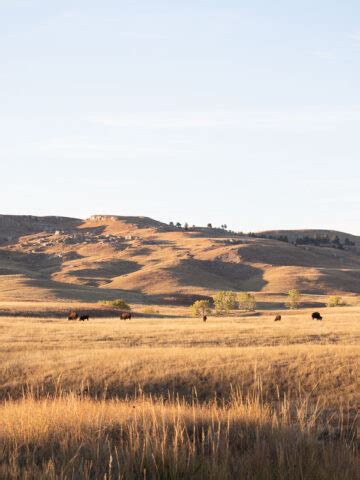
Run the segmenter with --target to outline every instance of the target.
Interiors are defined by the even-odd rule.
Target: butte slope
[[[121,297],[131,302],[156,302],[163,296],[171,296],[180,298],[211,294],[218,289],[245,290],[277,294],[286,292],[290,288],[297,288],[309,294],[325,294],[337,292],[360,292],[360,258],[358,245],[341,250],[326,247],[300,246],[274,240],[232,234],[218,229],[213,230],[196,228],[192,231],[184,231],[145,217],[94,216],[87,220],[71,219],[56,217],[28,217],[0,216],[0,300],[66,300],[95,301],[102,299]]]

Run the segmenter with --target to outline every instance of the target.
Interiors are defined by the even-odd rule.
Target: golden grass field
[[[154,316],[140,317],[135,313],[147,311],[144,306],[134,306],[135,318],[127,322],[114,318],[93,318],[88,322],[73,322],[47,314],[58,309],[60,304],[32,305],[32,316],[12,316],[17,312],[25,312],[27,303],[1,304],[3,315],[0,320],[0,478],[55,479],[179,479],[359,479],[358,438],[358,414],[360,403],[360,307],[323,308],[323,322],[311,321],[309,308],[282,313],[282,322],[273,322],[276,311],[261,311],[254,315],[235,312],[229,317],[210,317],[207,323],[189,316],[188,309],[157,307]]]

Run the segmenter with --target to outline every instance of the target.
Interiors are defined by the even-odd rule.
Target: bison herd
[[[313,312],[311,316],[313,320],[317,320],[321,321],[323,318],[320,314],[319,312]],[[275,320],[274,318],[275,323],[277,321],[281,321],[281,315],[276,315]]]
[[[90,320],[90,316],[88,314],[84,314],[80,315],[75,311],[70,311],[68,315],[68,319],[69,321],[74,320],[84,321],[88,321]],[[132,316],[130,312],[122,312],[120,315],[120,319],[125,321],[127,320],[131,320]],[[313,312],[311,316],[312,319],[321,321],[323,318],[320,314],[319,312]],[[275,322],[280,321],[281,321],[282,318],[280,314],[276,315],[274,320]],[[207,315],[203,315],[203,322],[207,322]]]
[[[89,321],[90,317],[88,314],[84,314],[79,316],[78,312],[72,311],[68,313],[68,320],[74,320],[85,321]]]
[[[88,314],[84,314],[80,315],[75,311],[70,311],[68,315],[68,320],[70,321],[74,320],[84,321],[88,321],[90,320],[90,316]],[[127,312],[122,312],[120,315],[120,319],[123,320],[129,320],[133,317],[131,317],[131,313]]]

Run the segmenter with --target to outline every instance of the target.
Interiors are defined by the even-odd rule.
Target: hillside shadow
[[[98,278],[100,277],[110,279],[114,277],[136,272],[143,267],[136,262],[125,260],[117,260],[115,259],[110,261],[95,262],[91,263],[97,268],[86,268],[74,270],[66,274],[68,275],[78,277],[83,277]]]
[[[240,263],[223,262],[218,260],[211,261],[192,259],[182,259],[179,264],[175,266],[168,267],[167,270],[176,277],[181,285],[190,286],[215,290],[224,289],[239,290],[260,291],[267,283],[264,279],[262,270],[246,264]]]
[[[258,263],[269,264],[276,267],[290,267],[323,268],[342,268],[346,267],[353,268],[356,266],[360,269],[360,257],[356,256],[350,252],[321,247],[312,247],[310,250],[304,247],[271,240],[262,239],[245,245],[239,249],[239,253],[243,261],[253,263]]]
[[[15,251],[0,252],[0,259],[9,262],[11,266],[7,269],[11,269],[13,274],[17,273],[20,274],[26,274],[35,278],[41,276],[44,278],[50,278],[51,274],[59,270],[64,259],[52,254],[42,253],[44,252],[32,253]],[[74,255],[78,258],[82,258],[77,254],[75,254],[66,258],[67,259],[74,259]]]
[[[149,305],[172,306],[184,306],[186,307],[191,305],[197,300],[207,300],[212,302],[212,297],[206,295],[192,294],[182,294],[168,294],[146,295],[145,300]]]
[[[164,246],[171,246],[176,244],[176,242],[169,240],[163,240],[165,239],[157,240],[159,239],[155,240],[148,239],[150,240],[142,240],[142,244],[145,245]]]
[[[276,302],[266,301],[258,301],[257,304],[257,308],[261,310],[284,310],[289,311],[288,307],[286,305],[286,301],[282,302],[274,301]],[[308,301],[310,302],[302,302],[299,308],[322,308],[326,307],[326,303],[324,302],[320,302],[316,301],[312,302]]]
[[[150,255],[152,252],[152,250],[148,248],[144,247],[138,247],[140,248],[136,248],[136,250],[132,251],[131,254],[133,257],[136,256],[143,256]]]
[[[60,301],[79,302],[86,302],[93,303],[105,300],[113,300],[121,298],[128,303],[138,303],[147,306],[152,306],[156,305],[163,306],[189,306],[197,300],[202,299],[212,300],[210,296],[191,294],[146,294],[136,290],[130,290],[103,288],[99,288],[95,286],[87,285],[80,285],[61,282],[43,278],[29,278],[24,281],[24,285],[31,288],[37,288],[48,291],[48,295]]]
[[[322,278],[322,282],[326,289],[333,291],[342,291],[347,292],[360,293],[360,268],[333,269],[328,268],[321,270]]]
[[[60,300],[76,301],[81,302],[85,301],[90,303],[105,300],[113,300],[119,298],[123,298],[126,302],[135,303],[142,303],[144,296],[140,293],[125,290],[115,289],[98,288],[93,286],[81,285],[74,284],[56,281],[50,279],[40,278],[30,278],[24,281],[25,285],[31,288],[37,288],[47,290],[50,296]]]

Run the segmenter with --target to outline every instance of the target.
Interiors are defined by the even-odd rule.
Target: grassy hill
[[[265,238],[257,238],[243,234],[235,234],[219,229],[194,228],[186,231],[146,217],[132,217],[96,215],[86,220],[59,217],[10,216],[2,215],[0,219],[0,300],[55,300],[94,301],[111,298],[122,297],[131,302],[146,303],[159,303],[159,299],[188,300],[200,295],[209,295],[221,289],[258,291],[259,298],[284,294],[291,288],[298,288],[309,296],[337,293],[349,294],[360,293],[360,238],[340,232],[312,230],[262,232],[261,235],[288,236],[288,242]],[[348,237],[354,245],[340,249],[332,246],[295,245],[296,237],[325,235],[338,236],[342,244]]]

